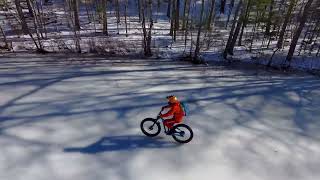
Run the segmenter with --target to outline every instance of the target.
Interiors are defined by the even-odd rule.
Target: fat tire
[[[190,142],[193,138],[193,132],[192,130],[188,125],[184,124],[177,124],[179,125],[175,125],[172,130],[176,131],[175,130],[176,128],[183,127],[187,129],[188,129],[188,130],[190,133],[190,137],[186,140],[180,140],[173,132],[172,136],[174,140],[180,143],[186,143]]]
[[[150,122],[154,123],[154,122],[158,120],[151,118],[147,118],[143,120],[142,120],[140,124],[140,127],[142,131],[146,136],[153,137],[157,136],[160,132],[161,130],[160,124],[159,123],[155,123],[156,128],[158,129],[157,132],[152,134],[153,133],[147,133],[149,132],[145,130],[143,125],[145,124],[143,123]]]

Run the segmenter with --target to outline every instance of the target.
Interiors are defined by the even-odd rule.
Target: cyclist
[[[168,105],[167,106],[163,106],[161,111],[164,111],[162,110],[166,109],[170,108],[170,110],[164,114],[160,114],[159,117],[164,118],[169,118],[163,121],[164,125],[170,130],[166,133],[169,135],[173,133],[171,130],[171,128],[177,123],[181,123],[183,120],[183,116],[184,118],[185,114],[183,110],[177,97],[172,95],[166,97],[168,101]]]

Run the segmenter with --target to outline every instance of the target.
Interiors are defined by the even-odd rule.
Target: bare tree
[[[281,49],[283,44],[283,41],[286,29],[288,24],[291,17],[292,12],[296,2],[294,1],[296,0],[290,0],[290,4],[287,11],[284,21],[282,25],[282,26],[279,37],[277,44],[277,48]]]
[[[241,46],[242,44],[242,39],[244,31],[245,28],[248,22],[250,11],[251,1],[253,0],[248,0],[247,5],[245,12],[245,15],[242,19],[243,23],[242,21],[242,25],[240,33],[238,42],[238,46]]]
[[[138,10],[139,22],[140,22],[143,20],[141,19],[142,17],[141,18],[142,14],[141,16],[142,11],[141,4],[141,0],[137,0]]]
[[[176,38],[175,35],[177,35],[173,33],[175,33],[175,22],[176,24],[175,17],[175,11],[176,5],[175,0],[171,0],[173,1],[169,1],[173,4],[171,5],[170,6],[171,11],[170,22],[170,35],[171,37],[172,35],[174,42]]]
[[[171,18],[169,17],[171,17],[171,5],[172,1],[171,3],[172,0],[168,0],[167,13],[167,17]]]
[[[235,11],[235,13],[232,26],[230,31],[229,34],[228,40],[226,44],[225,51],[224,49],[223,55],[224,59],[227,59],[227,55],[229,54],[230,50],[231,43],[233,39],[235,29],[236,25],[240,19],[240,17],[238,20],[238,16],[241,6],[242,8],[243,0],[240,0]]]
[[[232,12],[235,2],[235,0],[231,0],[230,4],[229,13],[228,11],[228,16],[226,24],[226,28],[227,28],[230,20],[230,15],[231,17]]]
[[[10,47],[6,37],[5,31],[4,33],[2,26],[1,28],[1,23],[0,26],[0,31],[3,37],[3,40],[5,44],[5,47],[3,47],[9,50],[12,48]]]
[[[115,9],[116,7],[116,11],[117,25],[117,34],[119,34],[119,30],[120,16],[120,9],[119,0],[114,1],[116,2]]]
[[[180,18],[180,0],[176,0],[176,6],[175,11],[176,9],[175,14],[175,31],[178,31],[180,27],[180,22],[179,24]]]
[[[125,8],[124,12],[125,20],[125,26],[126,36],[128,36],[128,27],[127,23],[128,25],[127,19],[127,17],[128,19],[127,14],[128,0],[125,0],[125,6],[124,4]]]
[[[42,46],[40,39],[40,37],[38,36],[37,40],[37,42],[29,28],[25,17],[23,13],[21,5],[21,1],[19,0],[15,0],[14,2],[17,10],[19,19],[22,27],[22,29],[25,34],[29,34],[29,35],[34,43],[36,47],[38,52],[45,52],[45,51]],[[37,32],[36,34],[39,35]],[[34,19],[33,19],[34,21],[36,20]]]
[[[177,34],[177,30],[178,32],[180,25],[179,27],[179,23],[180,15],[179,17],[180,10],[179,12],[180,6],[180,0],[174,0],[174,8],[172,14],[173,12],[172,19],[171,17],[173,24],[172,23],[173,33],[173,40],[176,41]]]
[[[244,20],[245,22],[246,10],[246,1],[245,1],[242,9],[240,17],[237,23],[237,25],[235,29],[233,36],[232,34],[232,39],[227,50],[229,54],[233,55],[233,50],[235,46],[240,30],[241,26],[242,27]]]
[[[153,23],[152,14],[152,1],[150,0],[141,0],[142,16],[142,20],[143,38],[143,43],[144,55],[147,56],[152,56],[151,46],[152,34]],[[149,29],[146,24],[146,19],[145,15],[147,14],[147,10],[149,10]]]
[[[188,3],[189,3],[186,8],[186,12],[184,14],[184,21],[185,25],[183,25],[184,33],[184,51],[186,50],[187,46],[187,38],[190,28],[190,23],[191,25],[189,18],[191,6],[191,0],[189,0]],[[192,52],[192,47],[190,47],[190,52]],[[191,37],[191,45],[192,43],[192,35]]]
[[[210,30],[211,28],[212,21],[215,13],[214,8],[215,10],[215,0],[211,0],[211,3],[209,15],[207,21],[207,30]]]
[[[34,13],[33,12],[31,3],[33,3],[28,0],[26,1],[29,13],[31,17],[34,17]]]
[[[188,8],[189,10],[191,0],[185,0],[184,3],[183,15],[182,22],[182,30],[185,30],[186,26],[186,23],[188,15]]]
[[[220,13],[223,14],[225,13],[226,0],[221,0],[220,3]]]
[[[200,39],[202,28],[202,24],[204,12],[204,7],[205,1],[203,0],[200,2],[202,3],[201,6],[201,11],[198,30],[196,44],[195,52],[193,57],[193,61],[196,63],[200,63],[199,55],[200,51]]]
[[[71,1],[66,1],[66,4],[68,8],[69,9],[65,8],[66,15],[67,14],[68,14],[67,18],[69,23],[69,25],[74,35],[73,38],[75,44],[75,48],[76,52],[81,53],[80,35],[79,32],[80,29],[79,17],[75,17],[77,14],[78,16],[78,5],[77,0],[69,0]],[[93,19],[95,23],[95,17],[94,19]],[[94,17],[96,16],[92,16]]]
[[[103,30],[103,34],[108,35],[108,30],[107,11],[106,12],[107,8],[107,0],[102,0],[102,14]]]
[[[285,60],[289,62],[289,67],[293,56],[298,40],[306,22],[309,15],[310,14],[311,6],[313,2],[313,0],[308,0],[305,6],[304,7],[303,13],[301,19],[300,17],[300,22],[298,27],[296,31],[292,40],[288,54]]]
[[[29,30],[26,20],[24,16],[24,14],[22,10],[21,3],[20,5],[21,1],[19,0],[14,0],[14,1],[18,15],[19,19],[21,22],[22,30],[24,33],[25,34],[29,34]]]
[[[35,31],[35,32],[37,39],[39,47],[38,51],[41,52],[45,52],[41,42],[41,39],[43,39],[43,37],[42,33],[40,29],[43,29],[42,25],[43,25],[41,20],[38,20],[42,18],[42,17],[39,12],[38,14],[34,9],[33,5],[30,0],[25,0],[30,3],[32,12],[34,14],[34,18],[32,18],[33,23]]]
[[[71,0],[72,2],[72,8],[74,15],[73,13],[74,19],[74,26],[76,30],[80,30],[80,25],[79,14],[78,10],[79,6],[79,2],[78,1],[80,0]]]
[[[274,0],[271,0],[269,6],[269,12],[267,21],[265,34],[269,36],[270,34],[271,27],[273,14],[274,2]]]

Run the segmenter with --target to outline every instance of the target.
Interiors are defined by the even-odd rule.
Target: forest
[[[0,0],[0,180],[209,180],[320,180],[320,0]]]
[[[2,52],[9,51],[35,51],[40,53],[53,52],[98,53],[115,55],[142,54],[149,57],[154,56],[159,57],[177,55],[188,59],[196,63],[200,63],[207,59],[216,59],[229,61],[238,60],[243,56],[259,63],[269,66],[276,65],[283,67],[290,67],[293,58],[298,66],[306,61],[310,61],[307,68],[312,69],[319,68],[317,64],[320,54],[320,0],[315,0],[0,0],[0,21],[1,41],[0,45]]]

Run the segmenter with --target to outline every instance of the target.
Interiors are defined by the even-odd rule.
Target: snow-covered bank
[[[130,59],[94,57],[69,57],[67,62],[64,55],[26,56],[22,54],[15,56],[1,57],[0,78],[0,147],[0,178],[14,180],[27,179],[37,180],[70,179],[85,180],[90,179],[134,180],[165,179],[210,180],[214,179],[261,180],[275,179],[280,180],[315,180],[320,178],[320,109],[320,82],[319,78],[307,75],[281,75],[254,69],[232,69],[221,66],[196,66],[182,62],[174,62],[164,59]],[[186,121],[195,131],[195,137],[191,143],[183,146],[176,144],[173,139],[162,134],[159,138],[151,139],[144,137],[140,131],[139,124],[143,118],[155,116],[168,94],[174,94],[187,101],[191,110],[191,114]]]

